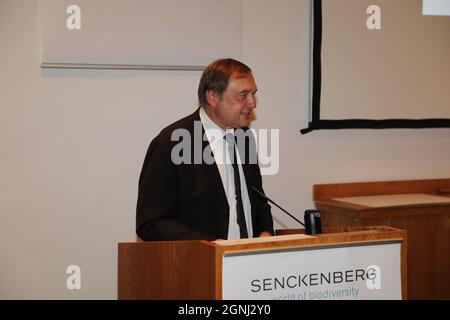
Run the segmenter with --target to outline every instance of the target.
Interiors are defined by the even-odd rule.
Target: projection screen
[[[312,99],[312,105],[309,126],[302,133],[323,129],[368,128],[376,129],[391,128],[423,128],[450,127],[450,16],[426,16],[422,14],[422,0],[313,0]]]

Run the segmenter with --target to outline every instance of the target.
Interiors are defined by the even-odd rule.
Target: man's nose
[[[247,97],[247,105],[248,107],[254,109],[252,108],[256,108],[257,100],[255,95],[251,94],[250,93]]]

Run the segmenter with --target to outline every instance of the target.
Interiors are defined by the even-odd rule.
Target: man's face
[[[253,117],[253,109],[256,108],[256,94],[257,88],[252,73],[246,74],[233,74],[230,78],[228,86],[223,95],[222,99],[211,91],[207,92],[207,96],[211,112],[210,116],[215,123],[223,129],[248,127]]]

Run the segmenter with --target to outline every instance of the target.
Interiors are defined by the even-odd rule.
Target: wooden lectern
[[[355,183],[330,184],[314,185],[313,195],[316,206],[321,212],[322,225],[326,227],[343,226],[351,226],[358,227],[372,225],[385,225],[406,230],[408,239],[408,299],[450,299],[450,179]]]
[[[206,299],[210,300],[231,299],[246,299],[241,296],[225,293],[227,287],[233,289],[250,283],[245,281],[229,280],[230,258],[239,259],[249,257],[257,261],[256,267],[248,271],[250,265],[246,263],[237,269],[247,269],[247,272],[270,272],[268,264],[263,261],[275,253],[277,258],[271,259],[269,264],[275,264],[275,273],[290,266],[282,263],[282,256],[297,259],[300,254],[314,254],[316,261],[327,261],[317,266],[311,265],[315,260],[311,258],[300,259],[300,264],[312,272],[308,279],[310,287],[299,288],[306,285],[305,275],[279,275],[279,279],[264,279],[260,282],[250,281],[254,287],[251,291],[273,289],[278,286],[287,289],[299,286],[298,291],[306,297],[306,290],[314,290],[320,282],[332,281],[324,275],[315,274],[316,269],[328,267],[335,253],[346,263],[351,251],[358,248],[357,259],[363,253],[371,250],[384,250],[385,247],[396,246],[394,251],[389,251],[385,262],[390,266],[381,271],[382,277],[388,277],[391,270],[396,278],[386,282],[398,283],[398,298],[407,298],[406,276],[406,236],[405,231],[388,227],[365,227],[363,228],[325,228],[323,234],[307,237],[300,235],[304,230],[285,230],[275,237],[253,239],[248,242],[241,240],[221,244],[205,241],[174,241],[118,243],[118,299],[171,299],[183,300]],[[359,274],[363,278],[358,279],[358,271],[364,270],[368,265],[358,262],[344,269],[335,271],[340,274],[338,284],[345,278],[349,286],[366,286],[363,274]],[[319,294],[346,294],[344,290],[337,291],[327,290]],[[376,251],[375,258],[369,258],[368,264],[376,264],[380,254]],[[310,291],[310,297],[317,297],[316,292]],[[355,275],[352,270],[357,270]]]

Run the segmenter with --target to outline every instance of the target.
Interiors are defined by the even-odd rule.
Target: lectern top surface
[[[237,240],[221,240],[213,241],[215,244],[223,246],[227,246],[241,244],[259,243],[272,242],[288,240],[295,240],[302,239],[313,238],[313,236],[311,236],[303,234],[292,234],[290,235],[284,235],[268,237],[250,238],[243,239]]]
[[[380,207],[405,206],[410,205],[433,204],[450,204],[450,197],[441,196],[429,194],[416,193],[418,194],[394,194],[380,195],[364,196],[352,197],[336,198],[332,199],[335,200],[362,206],[379,208]]]

